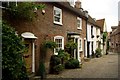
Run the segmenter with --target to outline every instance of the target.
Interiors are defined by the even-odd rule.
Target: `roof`
[[[85,19],[87,19],[87,16],[85,15],[85,11],[81,12],[80,9],[78,9],[74,7],[70,6],[69,2],[53,2],[65,8],[67,8],[67,10],[71,10],[70,11],[75,13],[75,14],[80,16],[81,17]]]
[[[97,27],[101,28],[91,16],[89,14],[88,18],[88,22],[93,25]]]
[[[95,22],[101,27],[101,32],[103,32],[104,22],[105,24],[105,17],[104,19],[100,19]]]

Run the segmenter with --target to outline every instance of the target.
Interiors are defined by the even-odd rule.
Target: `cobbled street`
[[[87,62],[83,62],[85,63],[83,64],[81,69],[70,69],[66,70],[66,69],[61,73],[59,75],[55,75],[51,74],[47,75],[47,78],[118,78],[118,54],[116,53],[109,53],[108,55],[104,55],[100,58],[94,58]]]

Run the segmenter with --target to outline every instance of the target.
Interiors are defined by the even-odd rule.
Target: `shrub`
[[[5,80],[9,80],[7,79],[12,80],[28,80],[28,78],[25,65],[23,61],[23,58],[22,58],[24,51],[25,46],[23,44],[19,36],[15,35],[15,30],[10,26],[6,23],[3,22],[2,25],[2,42],[3,40],[2,45],[2,72],[3,70],[2,79]]]
[[[96,57],[98,57],[102,56],[101,51],[103,51],[99,48],[96,49],[96,55],[95,53]]]
[[[60,58],[56,55],[52,55],[51,58],[50,62],[52,65],[56,65],[60,64]]]
[[[77,47],[77,44],[75,43],[73,42],[75,41],[70,40],[70,42],[69,40],[65,46],[65,50],[69,53],[72,58],[73,56],[74,49],[78,48]]]
[[[58,56],[61,60],[61,64],[65,64],[63,63],[68,60],[70,58],[70,54],[69,54],[63,50],[59,50],[58,55]]]
[[[46,74],[44,62],[42,60],[39,65],[39,68],[38,75],[41,76],[41,79],[45,78],[45,72]]]
[[[57,65],[53,67],[55,73],[57,73],[57,74],[64,69],[64,66],[61,64]]]
[[[73,69],[81,67],[80,66],[79,61],[77,59],[73,59],[73,58],[69,60],[65,63],[65,68],[68,69]]]
[[[60,64],[60,60],[62,60],[56,55],[52,55],[50,61],[50,73],[54,73],[54,68],[55,66]]]

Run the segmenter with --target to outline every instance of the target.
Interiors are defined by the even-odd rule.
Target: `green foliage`
[[[55,42],[51,41],[46,41],[45,43],[44,41],[44,46],[47,48],[53,49],[57,46]]]
[[[61,64],[64,64],[65,61],[69,60],[70,56],[70,54],[69,54],[63,50],[59,50],[58,55],[58,56],[61,60]]]
[[[103,45],[105,43],[107,36],[107,32],[104,32],[103,35]]]
[[[64,69],[64,66],[60,64],[53,67],[55,73],[57,73],[57,74]]]
[[[45,78],[45,72],[46,74],[44,62],[41,61],[39,65],[39,68],[38,75],[41,76],[41,79]]]
[[[56,55],[52,55],[50,61],[50,62],[53,66],[56,65],[60,64],[60,58]]]
[[[5,14],[7,18],[8,16],[12,18],[10,19],[14,18],[15,19],[19,19],[17,20],[21,19],[24,20],[24,19],[28,20],[32,20],[33,18],[34,16],[35,18],[35,12],[34,14],[35,8],[40,9],[42,9],[46,6],[43,4],[36,4],[32,2],[18,2],[16,7],[16,3],[14,2],[10,2],[8,7],[7,2],[3,2],[2,5],[4,7],[6,7],[5,12],[7,14]]]
[[[52,55],[50,61],[50,73],[52,73],[52,74],[56,72],[57,70],[58,72],[57,68],[61,67],[57,65],[60,65],[61,59],[57,56],[59,55]]]
[[[25,65],[24,65],[22,57],[24,55],[22,54],[24,51],[25,46],[23,44],[20,38],[20,36],[19,38],[16,34],[15,36],[15,30],[5,23],[3,21],[2,28],[2,73],[3,71],[2,78],[4,80],[9,80],[7,79],[12,80],[19,80],[17,79],[23,80],[27,80],[28,77],[27,76]]]
[[[68,69],[73,69],[81,67],[80,66],[79,61],[76,59],[71,58],[71,59],[66,62],[65,64],[65,68]]]
[[[96,57],[102,56],[101,51],[103,51],[99,48],[97,48],[96,51],[95,56],[96,54]]]
[[[72,49],[73,50],[77,48],[77,44],[75,43],[71,40],[69,41],[68,42],[65,47],[67,48],[65,49]]]
[[[77,43],[74,43],[71,39],[70,42],[69,40],[65,46],[65,50],[70,54],[72,54],[69,56],[73,57],[74,49],[78,48],[77,47]]]

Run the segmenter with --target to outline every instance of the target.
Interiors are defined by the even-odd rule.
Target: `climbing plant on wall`
[[[103,46],[105,44],[107,36],[107,32],[104,32],[103,35]]]

